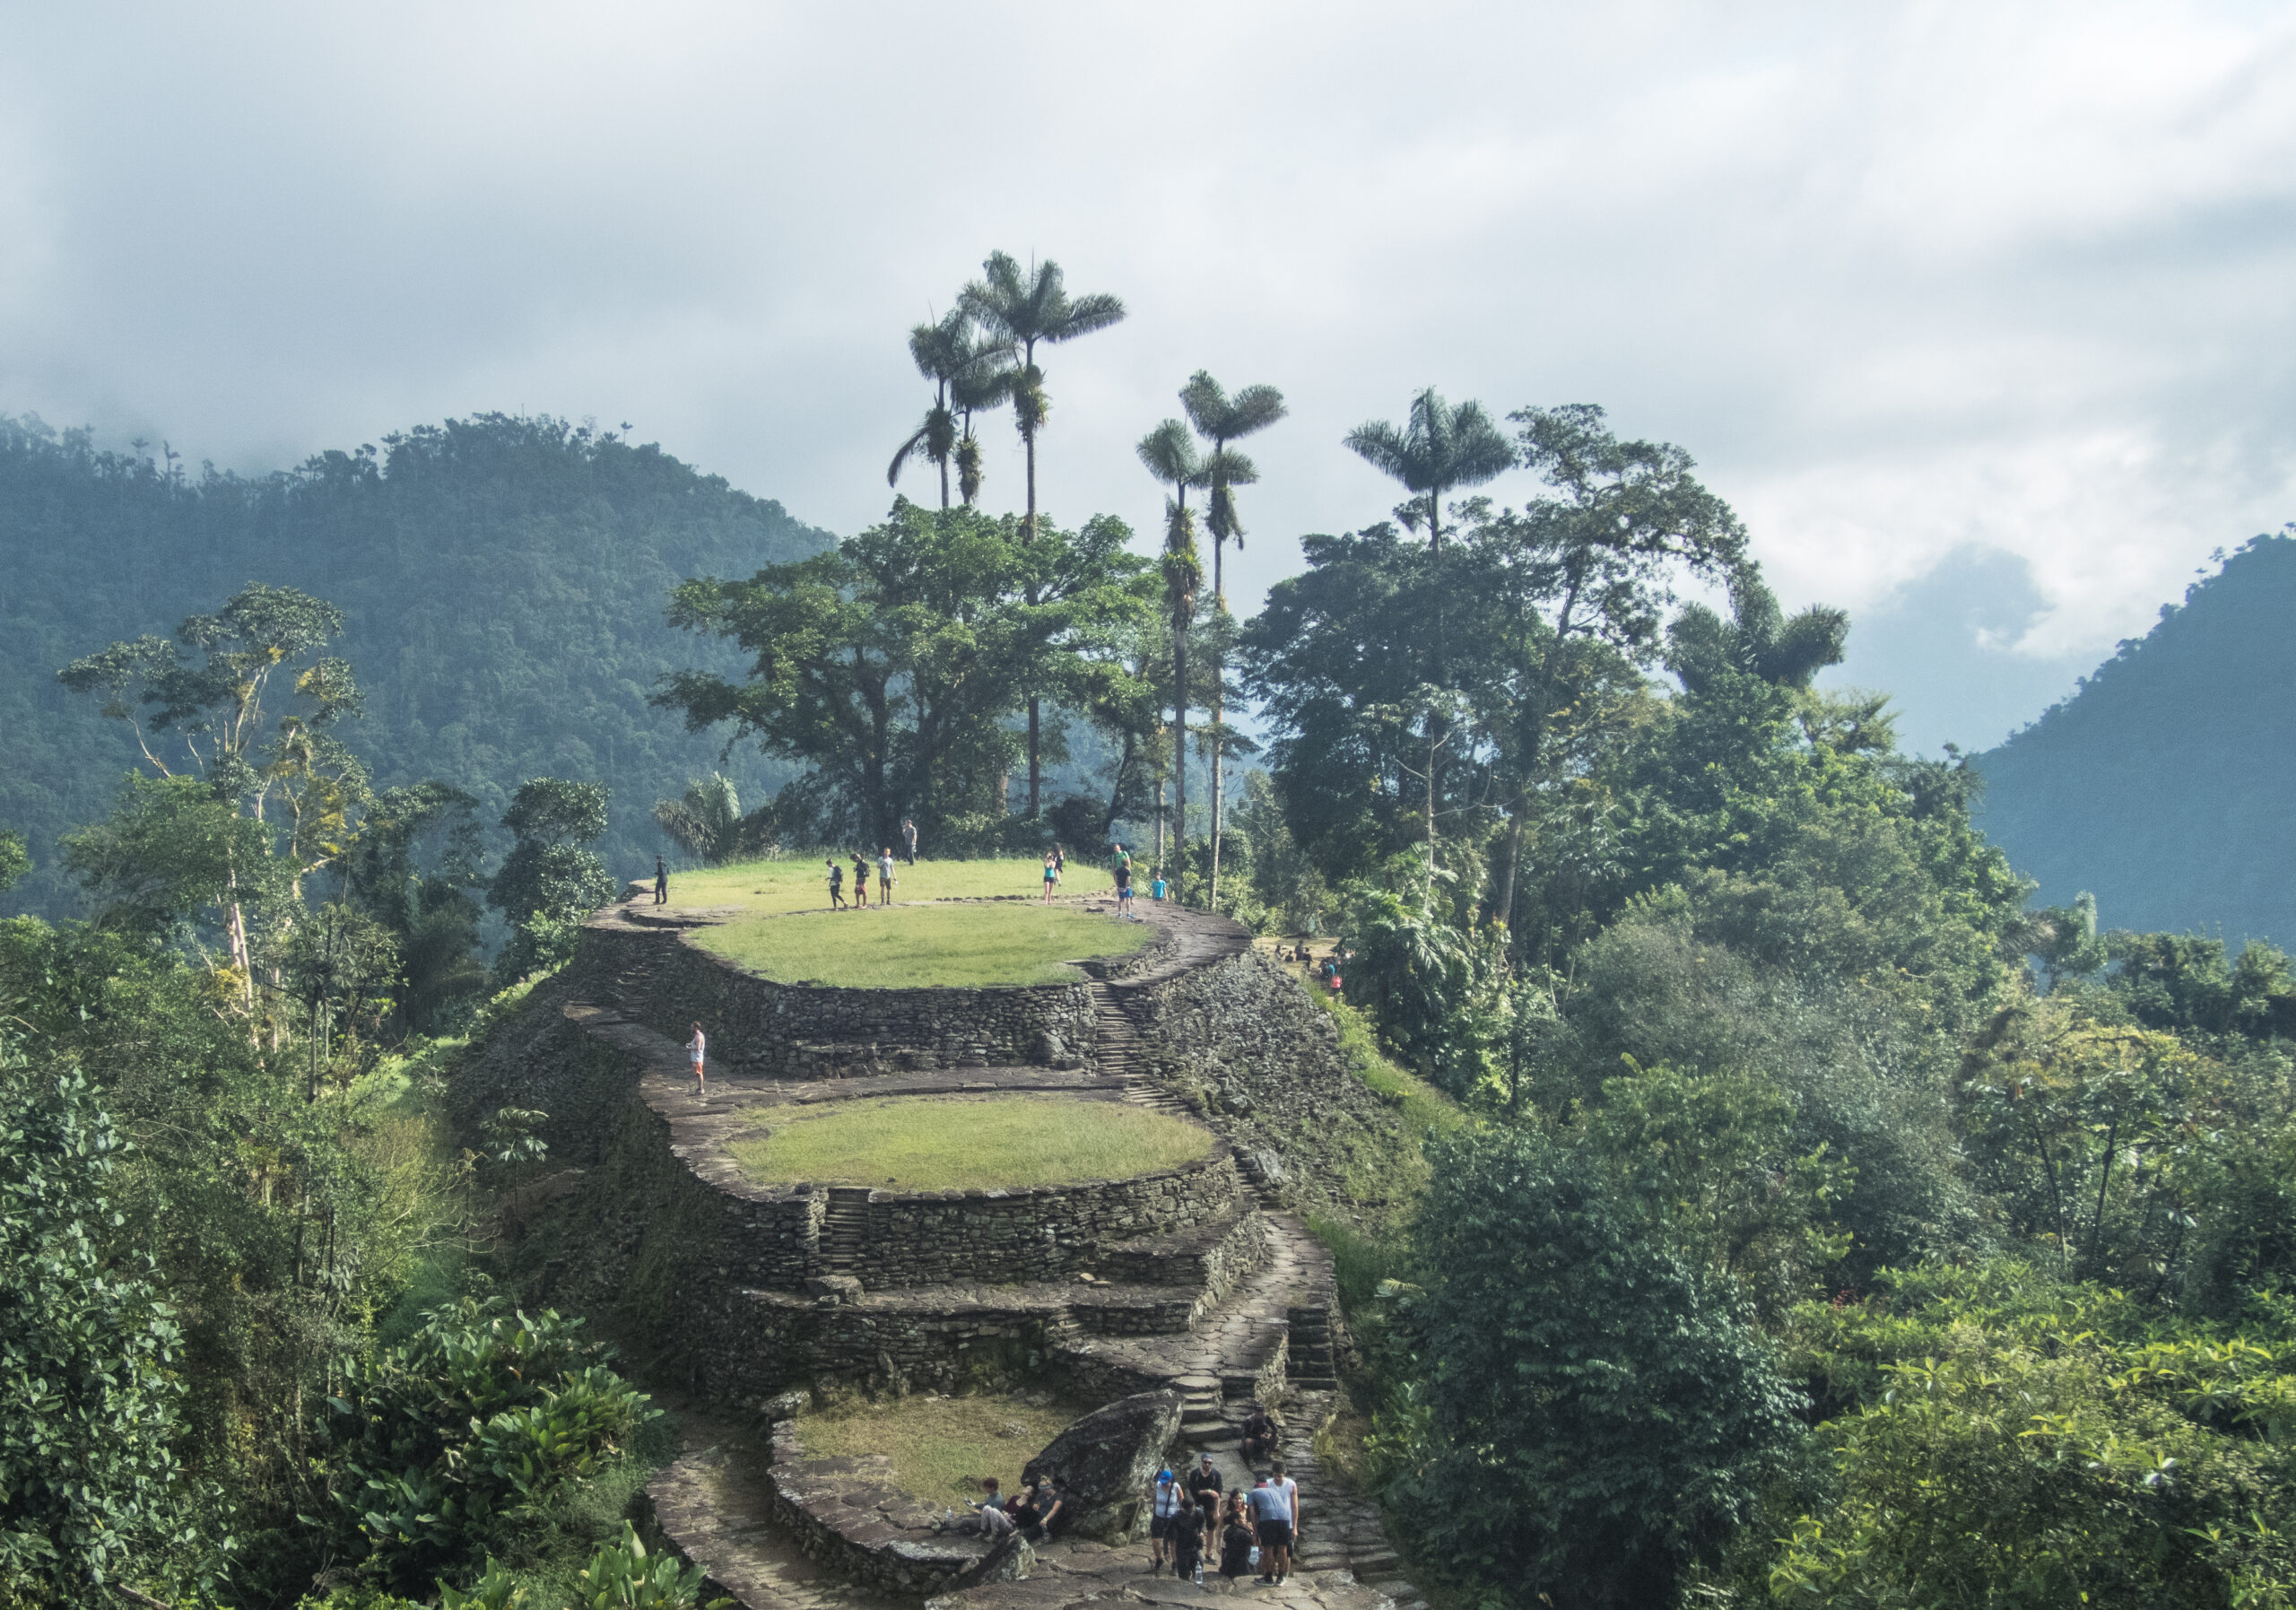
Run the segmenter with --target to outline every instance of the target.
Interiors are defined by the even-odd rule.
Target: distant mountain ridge
[[[295,470],[265,476],[188,475],[144,457],[97,451],[87,434],[0,415],[0,724],[10,751],[0,773],[0,826],[23,831],[38,866],[4,907],[68,914],[76,898],[57,864],[57,835],[103,815],[135,754],[127,732],[54,682],[58,667],[117,639],[172,631],[187,614],[212,610],[249,580],[299,587],[343,607],[349,627],[342,648],[366,692],[367,713],[340,734],[370,767],[378,788],[436,776],[477,795],[490,829],[522,779],[543,774],[604,781],[613,788],[613,826],[602,848],[616,874],[648,868],[659,840],[650,805],[716,765],[719,744],[645,702],[658,674],[676,665],[720,665],[726,649],[669,629],[663,615],[671,587],[689,575],[739,575],[822,551],[831,536],[660,451],[552,419],[486,414],[411,430],[374,448],[320,453]],[[761,803],[788,774],[751,753],[728,765],[748,805]]]
[[[2105,927],[2218,934],[2234,947],[2249,936],[2296,947],[2296,538],[2259,535],[2226,558],[2219,572],[2195,583],[2142,640],[2129,640],[2069,698],[1996,748],[1974,758],[1987,784],[1979,823],[2021,871],[2040,880],[2039,901],[2063,904],[2083,888],[2095,892]]]

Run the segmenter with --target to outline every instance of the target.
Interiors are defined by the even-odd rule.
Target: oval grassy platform
[[[761,976],[780,982],[808,982],[857,988],[1015,986],[1065,982],[1080,976],[1070,959],[1128,953],[1146,943],[1157,932],[1152,924],[1119,921],[1109,915],[1032,902],[908,907],[740,918],[695,934],[693,943]]]
[[[771,861],[756,861],[672,873],[668,904],[672,909],[736,907],[762,913],[809,910],[829,908],[827,873],[822,851],[798,851]],[[908,901],[1039,894],[1041,856],[1035,857],[921,862],[913,867],[896,861],[895,900]],[[1113,888],[1107,870],[1071,863],[1062,892],[1098,892]],[[845,893],[850,899],[850,852],[838,857],[847,875]]]
[[[822,1458],[882,1454],[889,1459],[895,1485],[938,1505],[980,1499],[980,1479],[996,1475],[1007,1494],[1020,1492],[1022,1466],[1086,1409],[999,1394],[957,1397],[908,1396],[876,1403],[849,1403],[801,1416],[796,1423],[796,1435],[807,1457]]]
[[[726,1150],[755,1184],[820,1183],[870,1186],[900,1191],[927,1191],[1043,1186],[1127,1179],[1180,1165],[1205,1154],[1213,1139],[1203,1128],[1146,1108],[1052,1096],[1007,1094],[981,1097],[865,1099],[761,1110],[754,1120],[770,1132],[731,1140]]]

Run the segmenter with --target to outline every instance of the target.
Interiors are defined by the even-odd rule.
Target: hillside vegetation
[[[1979,822],[2052,903],[2068,903],[2080,890],[2095,893],[2100,918],[2109,928],[2218,933],[2236,948],[2244,938],[2296,942],[2296,885],[2282,875],[2258,875],[2260,866],[2279,865],[2296,829],[2296,705],[2288,698],[2289,622],[2296,616],[2296,537],[2258,536],[2226,559],[2218,573],[2195,583],[2144,638],[2127,640],[2071,697],[1975,762],[1987,781]]]
[[[17,907],[56,914],[76,908],[54,844],[62,832],[103,816],[136,754],[130,735],[55,683],[57,669],[113,640],[165,633],[252,581],[301,589],[341,607],[347,625],[337,651],[359,669],[366,711],[344,729],[382,787],[434,778],[471,793],[490,824],[527,777],[581,777],[612,789],[612,819],[600,850],[617,875],[645,871],[665,841],[648,816],[654,802],[716,766],[719,742],[686,733],[646,705],[661,673],[718,657],[665,623],[670,589],[687,576],[746,573],[820,552],[830,539],[784,512],[660,451],[552,419],[490,414],[413,428],[375,447],[317,453],[295,470],[251,478],[95,448],[88,434],[0,416],[0,560],[11,580],[0,595],[0,716],[11,735],[11,764],[0,769],[0,821],[24,836],[36,868],[12,893]],[[751,753],[728,767],[752,805],[789,774]]]

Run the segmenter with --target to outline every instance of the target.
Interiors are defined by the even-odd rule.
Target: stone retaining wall
[[[629,1016],[681,1044],[700,1021],[716,1056],[738,1072],[796,1078],[937,1067],[1027,1066],[1089,1066],[1095,1049],[1094,1011],[1088,982],[971,988],[855,989],[767,980],[693,944],[690,931],[633,927],[610,913],[585,928],[578,970],[591,988],[613,992]]]

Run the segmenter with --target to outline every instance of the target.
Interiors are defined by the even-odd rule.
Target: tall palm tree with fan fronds
[[[969,434],[972,409],[983,405],[982,375],[997,372],[1008,352],[1003,345],[980,341],[972,315],[960,306],[936,321],[914,326],[909,338],[910,353],[919,373],[935,383],[934,402],[918,429],[896,450],[888,470],[888,485],[897,485],[900,472],[913,457],[927,458],[938,468],[942,509],[950,507],[949,465]],[[971,482],[977,492],[978,482],[977,446],[971,456]],[[965,428],[961,436],[959,413],[964,415]]]
[[[1204,484],[1205,466],[1184,422],[1168,418],[1145,435],[1135,448],[1141,460],[1157,480],[1174,489],[1167,503],[1167,530],[1162,570],[1173,637],[1174,770],[1176,781],[1176,853],[1170,880],[1175,901],[1183,900],[1187,852],[1187,634],[1204,575],[1195,539],[1194,516],[1186,504],[1188,488]]]
[[[1431,549],[1440,548],[1440,503],[1446,492],[1486,483],[1518,462],[1513,446],[1476,401],[1452,407],[1431,387],[1413,398],[1406,425],[1400,429],[1387,421],[1369,422],[1347,434],[1344,445],[1416,494],[1424,494],[1423,510],[1415,499],[1396,510],[1408,529],[1415,531],[1422,518],[1427,522]]]
[[[1256,466],[1231,444],[1281,420],[1288,411],[1281,391],[1269,385],[1244,387],[1231,398],[1206,370],[1198,370],[1180,391],[1183,408],[1198,435],[1211,443],[1203,467],[1208,501],[1207,522],[1213,543],[1213,576],[1215,610],[1226,611],[1222,559],[1225,544],[1232,539],[1240,550],[1243,529],[1236,512],[1233,488],[1258,481]],[[1213,718],[1215,732],[1212,761],[1210,904],[1217,906],[1224,794],[1224,657],[1215,648]]]
[[[1020,361],[1012,381],[1011,396],[1026,456],[1026,500],[1023,541],[1033,545],[1037,529],[1036,440],[1049,415],[1049,401],[1036,358],[1037,346],[1060,344],[1112,326],[1126,317],[1124,303],[1113,294],[1097,293],[1070,298],[1060,265],[1048,260],[1024,270],[1013,257],[999,250],[984,261],[984,278],[966,286],[960,303],[993,335],[1011,344]],[[1040,804],[1040,699],[1033,691],[1027,701],[1030,814],[1037,815]],[[1039,602],[1032,587],[1024,590],[1031,606]]]
[[[951,402],[958,415],[960,428],[954,455],[958,469],[960,499],[967,508],[976,504],[984,479],[982,452],[973,427],[974,413],[999,407],[1011,400],[1017,370],[1012,364],[1010,348],[998,346],[983,352],[977,361],[952,382]]]

